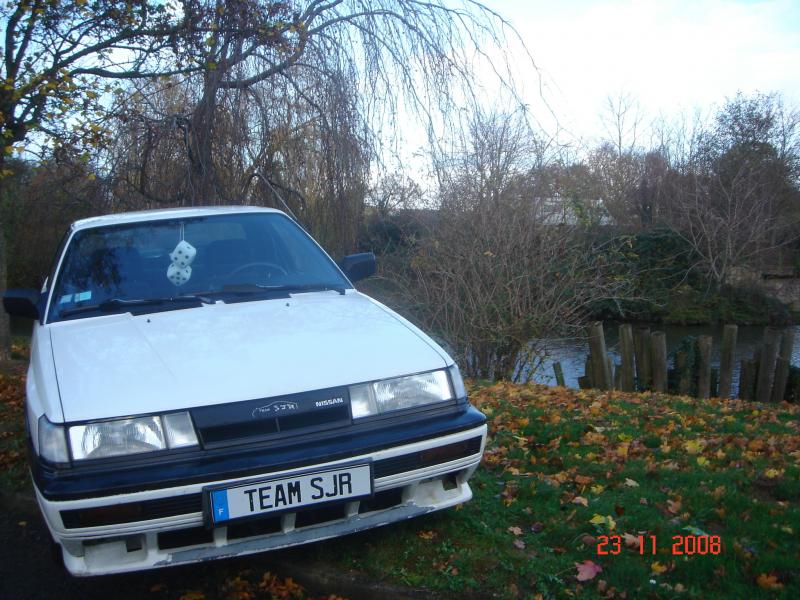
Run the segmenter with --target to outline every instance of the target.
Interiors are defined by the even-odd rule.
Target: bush
[[[505,200],[446,206],[439,211],[435,226],[420,237],[406,238],[393,255],[384,257],[384,272],[395,284],[391,291],[403,311],[443,340],[458,358],[467,375],[484,379],[515,379],[534,365],[538,354],[537,340],[566,333],[573,334],[584,321],[589,305],[599,298],[619,298],[627,293],[628,280],[617,275],[621,272],[618,242],[590,243],[582,231],[562,225],[554,225],[541,220],[530,200],[520,201]]]
[[[7,281],[9,287],[25,287],[40,288],[50,269],[54,254],[70,223],[77,219],[103,213],[103,184],[90,176],[85,166],[50,163],[37,167],[18,161],[13,166],[14,176],[4,183],[0,211],[6,239]]]
[[[775,299],[767,296],[761,291],[755,288],[729,286],[714,294],[706,294],[688,286],[682,286],[671,292],[668,298],[667,309],[662,318],[664,323],[687,325],[697,324],[734,323],[745,325],[787,325],[793,323],[793,316],[786,305]]]

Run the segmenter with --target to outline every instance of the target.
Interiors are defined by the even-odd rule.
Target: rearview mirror
[[[370,252],[354,254],[345,257],[339,262],[339,266],[352,283],[366,278],[374,274],[376,270],[376,261],[374,253]]]
[[[12,316],[27,318],[38,320],[40,317],[38,305],[40,293],[33,289],[25,289],[14,288],[6,290],[3,296],[3,305],[7,313]]]

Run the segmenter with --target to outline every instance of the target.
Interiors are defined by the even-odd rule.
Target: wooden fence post
[[[723,332],[723,337],[721,349],[721,355],[719,375],[719,397],[724,398],[730,398],[732,389],[732,381],[735,349],[738,331],[737,325],[725,325]]]
[[[652,333],[651,338],[651,361],[653,384],[654,391],[659,392],[665,392],[667,380],[667,365],[666,338],[663,332],[657,331]]]
[[[554,374],[555,372],[556,383],[558,386],[565,387],[565,381],[562,366],[560,362],[554,362],[553,364]]]
[[[637,387],[641,392],[650,388],[652,384],[650,346],[651,348],[651,336],[649,328],[637,328],[634,332],[634,346]]]
[[[711,369],[711,357],[712,337],[708,335],[700,335],[697,342],[698,356],[698,397],[702,399],[707,399],[710,397]]]
[[[634,350],[633,329],[631,324],[621,324],[619,328],[621,362],[620,369],[620,390],[628,392],[635,391],[634,380]]]
[[[741,361],[740,369],[739,390],[738,398],[746,400],[752,400],[754,396],[755,378],[756,377],[757,363],[754,359],[746,359]]]
[[[788,328],[783,331],[780,345],[779,354],[776,362],[776,366],[772,397],[772,402],[781,402],[785,397],[787,384],[789,376],[789,370],[792,353],[794,345],[795,333],[793,328]]]
[[[590,353],[592,360],[592,368],[591,373],[592,385],[597,388],[606,390],[610,390],[612,386],[612,380],[607,358],[607,354],[602,322],[593,322],[589,328],[589,339]]]
[[[764,330],[763,344],[756,387],[756,400],[760,402],[769,402],[771,398],[779,343],[780,333],[777,329],[769,327]]]

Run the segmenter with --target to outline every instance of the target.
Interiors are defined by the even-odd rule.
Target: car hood
[[[415,327],[385,307],[358,292],[350,291],[343,295],[336,292],[304,293],[288,298],[214,305],[134,316],[127,313],[55,323],[49,326],[54,362],[65,421],[70,422],[158,412],[276,396],[357,383],[445,367],[451,362],[443,350]]]

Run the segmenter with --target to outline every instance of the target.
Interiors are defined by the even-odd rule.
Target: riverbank
[[[675,287],[643,292],[644,296],[657,299],[653,301],[623,302],[623,312],[618,311],[616,305],[599,304],[591,317],[597,320],[656,323],[668,325],[703,325],[734,324],[744,326],[787,326],[800,324],[800,313],[791,305],[755,286],[728,287],[718,292],[711,292],[696,285],[683,284]]]
[[[800,596],[800,430],[800,405],[767,405],[731,400],[699,401],[677,396],[572,390],[534,385],[472,383],[469,387],[472,401],[487,414],[490,431],[484,462],[472,481],[474,500],[459,507],[402,523],[304,547],[290,555],[302,563],[322,564],[335,573],[346,573],[357,582],[423,589],[445,598],[603,597],[700,598],[791,598]],[[270,598],[259,585],[272,554],[249,558],[147,574],[125,579],[151,585],[157,598]],[[2,431],[22,431],[18,400],[23,390],[22,375],[4,376],[0,390]],[[24,456],[12,456],[14,435],[0,437],[0,454],[9,465],[24,465]],[[0,485],[28,486],[26,479],[2,480]],[[53,584],[41,579],[41,588]],[[328,592],[343,593],[332,586]]]

